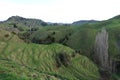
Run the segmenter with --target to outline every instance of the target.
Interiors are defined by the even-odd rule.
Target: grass
[[[33,39],[34,38],[38,40],[46,40],[47,37],[50,36],[55,39],[54,43],[60,43],[65,45],[67,46],[65,46],[58,44],[44,45],[30,44],[26,44],[15,35],[12,34],[7,31],[0,29],[0,53],[2,53],[2,55],[0,55],[1,58],[9,59],[14,62],[23,65],[27,66],[32,69],[36,69],[41,73],[44,75],[43,79],[47,79],[48,77],[45,76],[50,75],[50,79],[51,77],[51,76],[57,79],[71,79],[76,80],[76,79],[87,80],[87,79],[92,80],[97,79],[97,77],[99,77],[97,73],[98,71],[96,67],[95,71],[92,71],[92,70],[94,66],[97,67],[90,60],[93,53],[94,42],[96,34],[100,31],[102,27],[105,27],[106,28],[109,35],[109,54],[112,59],[120,61],[120,57],[119,59],[120,53],[120,22],[119,18],[113,18],[111,19],[94,23],[90,23],[79,26],[80,25],[73,25],[67,26],[63,25],[51,26],[49,25],[45,27],[37,26],[38,27],[39,27],[37,31],[33,31],[33,32],[30,37],[30,39]],[[85,56],[77,55],[76,57],[72,58],[71,65],[67,68],[63,66],[59,68],[57,68],[55,67],[56,63],[55,59],[57,54],[59,54],[59,52],[65,52],[69,55],[71,56],[73,52],[76,52],[73,50],[79,50],[81,55],[85,55],[89,58],[83,57]],[[23,24],[24,22],[23,20],[22,23],[18,23],[18,25],[16,24],[18,27],[23,29],[20,33],[22,34],[26,32],[29,28],[29,27]],[[15,21],[9,23],[9,20],[7,23],[5,22],[1,24],[0,25],[1,28],[13,28],[13,25],[9,25]],[[67,39],[65,39],[66,37],[67,35]],[[51,34],[54,33],[55,31],[55,34]],[[59,41],[64,40],[61,42]]]
[[[21,40],[18,38],[16,39],[19,39],[14,42],[13,42],[16,38],[16,36],[11,34],[9,35],[12,35],[9,39],[3,40],[0,41],[0,65],[0,80],[50,80],[78,80],[76,79],[83,80],[98,80],[99,78],[99,74],[98,69],[94,63],[89,59],[86,57],[79,54],[75,54],[77,55],[74,57],[72,57],[73,53],[75,53],[76,52],[72,49],[68,47],[56,43],[48,45],[44,45],[32,44],[33,43],[28,44],[23,42],[20,43]],[[56,55],[60,53],[64,51],[67,55],[71,56],[71,64],[67,67],[66,68],[63,64],[60,68],[56,67]],[[16,42],[17,41],[19,42]]]

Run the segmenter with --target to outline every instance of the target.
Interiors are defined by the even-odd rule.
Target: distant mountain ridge
[[[64,26],[69,25],[80,25],[92,23],[100,22],[102,21],[94,20],[83,20],[75,21],[72,23],[66,24],[68,23],[56,23],[50,22],[46,22],[40,19],[29,18],[25,18],[20,16],[12,16],[7,19],[8,20],[2,21],[2,23],[15,24],[21,24],[19,25],[30,27],[30,26],[37,27],[50,25],[51,26],[62,25],[66,25]],[[120,19],[120,15],[118,15],[114,17],[107,20],[116,19]]]
[[[12,16],[8,18],[7,21],[13,21],[11,20],[16,21],[18,21],[25,20],[23,21],[28,20],[34,20],[42,22],[41,21],[43,20],[31,18],[26,18],[19,16]]]
[[[9,18],[4,22],[13,23],[20,23],[24,25],[29,27],[30,26],[40,26],[46,24],[47,26],[47,23],[46,22],[39,19],[25,18],[18,16],[13,16]]]
[[[76,21],[71,24],[76,25],[81,25],[89,23],[94,23],[99,21],[95,20],[79,20],[81,21]]]
[[[25,18],[20,16],[13,16],[9,17],[6,21],[1,21],[4,22],[12,22],[17,23],[15,22],[20,23],[21,23],[27,26],[30,26],[30,24],[36,24],[37,26],[41,26],[41,22],[42,24],[43,22],[48,24],[49,25],[55,25],[53,24],[61,25],[68,24],[66,23],[58,23],[54,22],[56,23],[52,22],[46,22],[40,19],[29,18]],[[99,22],[96,20],[79,20],[81,21],[76,21],[72,23],[68,23],[70,24],[75,25],[80,25],[88,23],[90,23]]]

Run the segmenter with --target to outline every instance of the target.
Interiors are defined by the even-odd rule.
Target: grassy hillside
[[[0,27],[1,27],[8,30],[9,31],[23,31],[32,30],[36,30],[40,28],[41,27],[43,27],[49,25],[45,22],[41,20],[37,19],[33,19],[25,18],[18,16],[13,16],[9,18],[5,21],[0,22]]]
[[[64,45],[68,46],[77,51],[79,51],[84,54],[88,56],[92,55],[91,54],[92,49],[93,51],[95,37],[97,33],[99,30],[92,28],[85,28],[77,26],[71,26],[69,27],[62,26],[58,27],[51,27],[41,28],[40,30],[33,32],[34,33],[30,35],[31,42],[32,40],[34,43],[47,44],[57,42],[55,43],[60,43]]]
[[[77,50],[84,54],[89,56],[93,49],[94,43],[95,38],[97,33],[103,28],[101,27],[105,27],[106,28],[109,35],[109,48],[110,46],[109,51],[110,49],[109,54],[111,54],[116,55],[114,54],[120,55],[119,51],[116,50],[119,49],[119,43],[120,27],[119,29],[120,23],[120,19],[118,18],[113,18],[108,20],[102,21],[101,21],[94,23],[90,23],[78,26],[79,25],[75,26],[76,25],[72,26],[57,26],[55,27],[53,26],[42,28],[40,30],[33,32],[31,36],[30,37],[31,40],[36,40],[36,42],[34,41],[36,43],[46,43],[48,39],[48,44],[49,42],[49,41],[53,43],[54,42],[61,43],[70,47],[74,49],[75,50]],[[51,41],[53,40],[50,41],[51,38],[55,40]],[[49,36],[49,40],[48,38]],[[114,51],[113,49],[114,47]],[[118,52],[115,52],[116,51]]]
[[[30,26],[25,24],[24,22],[28,21],[28,23],[31,23],[33,21],[29,20],[31,21],[25,19],[19,21],[20,18],[19,17],[18,21],[13,19],[8,19],[8,21],[6,21],[0,24],[0,27],[9,31],[14,32],[8,37],[6,37],[6,34],[2,34],[5,33],[9,33],[5,31],[1,34],[0,35],[0,41],[4,42],[1,44],[7,44],[5,45],[0,48],[4,50],[2,52],[9,54],[8,53],[12,52],[12,54],[18,53],[20,52],[14,52],[14,50],[16,51],[19,49],[16,49],[18,42],[22,42],[22,44],[18,44],[23,47],[17,47],[20,48],[21,55],[20,53],[19,56],[24,55],[21,53],[25,53],[27,55],[31,55],[34,53],[38,55],[39,53],[48,55],[50,52],[49,59],[52,61],[54,61],[50,64],[54,63],[54,66],[52,65],[51,64],[51,71],[47,68],[46,67],[45,71],[50,72],[50,74],[54,74],[55,73],[55,75],[59,76],[59,79],[62,79],[63,77],[67,79],[85,79],[87,80],[89,76],[92,76],[90,74],[94,74],[93,73],[87,74],[86,71],[82,71],[82,70],[86,70],[88,71],[88,73],[92,71],[90,71],[89,72],[90,66],[88,70],[84,67],[83,69],[80,67],[78,66],[83,66],[82,61],[82,59],[84,64],[84,58],[89,63],[90,60],[88,60],[93,58],[94,50],[94,46],[96,34],[104,27],[107,31],[109,36],[108,42],[109,42],[109,56],[114,62],[117,74],[119,74],[120,70],[119,65],[120,67],[120,16],[117,16],[108,20],[101,21],[93,23],[88,23],[81,25],[48,25],[44,27],[42,27],[36,23],[36,25],[33,25],[33,27],[32,31],[28,30],[30,29]],[[78,53],[82,54],[74,57],[70,57],[70,67],[61,66],[60,68],[58,68],[56,72],[55,71],[52,71],[52,68],[55,67],[56,57],[58,58],[58,57],[59,53],[61,56],[61,53],[65,53],[69,55],[67,56],[74,56],[73,52],[74,53]],[[41,63],[36,62],[39,61],[36,57],[34,61],[34,57],[33,59],[28,59],[28,61],[23,59],[23,61],[21,62],[16,62],[22,64],[22,62],[24,62],[29,66],[33,65],[33,63],[36,69],[36,65],[40,66],[40,68],[44,70],[41,66],[39,65],[43,65],[45,66],[47,65],[40,62]],[[18,37],[13,35],[18,29],[18,34],[15,35],[18,35],[23,41],[18,38]],[[64,61],[68,60],[68,62],[66,63],[62,63],[63,64],[67,64],[69,63],[69,59],[63,59],[63,61],[66,60]],[[26,42],[32,42],[29,44],[23,43],[24,40]],[[61,65],[61,61],[59,62],[60,59],[58,59],[59,66],[60,65]],[[45,60],[48,66],[49,65],[48,60]],[[17,61],[16,58],[16,57],[12,58],[15,61]],[[82,55],[84,55],[88,57],[89,59],[85,58],[87,57],[81,56]],[[92,77],[88,80],[93,79],[97,79]],[[21,61],[18,56],[17,59],[19,59],[18,61]],[[10,47],[12,47],[12,49],[12,50],[8,48]],[[9,41],[13,41],[14,43],[9,42]],[[70,47],[69,50],[67,49],[65,49],[69,47]],[[4,55],[0,57],[5,57],[5,55]],[[76,68],[76,66],[73,66],[77,64],[78,64]],[[12,39],[13,36],[17,38],[13,38]],[[77,73],[77,70],[81,70],[79,71]],[[37,43],[38,44],[33,44],[33,43]],[[63,73],[66,73],[64,76]],[[37,24],[37,28],[35,27]],[[33,60],[34,62],[33,62],[30,60]],[[11,46],[15,46],[16,47],[13,47]],[[70,52],[65,51],[67,50]],[[88,77],[84,77],[87,76],[88,74]],[[114,75],[117,76],[118,78],[118,75]],[[51,55],[52,57],[52,58],[50,57]],[[79,64],[77,63],[78,61],[79,63]],[[15,18],[17,17],[12,17]],[[45,45],[40,45],[43,44]],[[78,56],[78,60],[77,58]]]
[[[108,41],[109,45],[109,56],[112,60],[114,62],[117,75],[115,76],[117,76],[116,80],[120,78],[118,77],[120,70],[119,66],[120,68],[120,18],[116,18],[117,17],[107,20],[94,23],[90,23],[78,26],[79,25],[69,26],[58,26],[54,27],[50,26],[52,27],[41,28],[40,30],[33,32],[31,39],[36,39],[36,42],[34,43],[46,43],[46,40],[51,40],[50,42],[51,43],[55,42],[60,43],[64,45],[68,46],[75,50],[77,51],[75,52],[80,52],[82,54],[87,56],[91,59],[93,57],[94,49],[95,38],[97,33],[104,27],[107,30],[109,37]],[[53,42],[52,39],[53,39],[54,39]]]
[[[14,42],[23,43],[24,41],[20,39],[19,38],[15,33],[12,33],[2,29],[0,29],[0,41],[9,42]]]
[[[98,80],[99,78],[99,74],[98,69],[94,63],[86,57],[81,55],[77,53],[72,49],[68,47],[58,44],[45,45],[31,44],[27,44],[23,42],[19,43],[21,40],[14,35],[6,31],[2,30],[1,29],[0,33],[3,33],[0,36],[2,39],[0,41],[0,79],[3,80],[48,80],[46,79],[55,80],[78,80],[76,79],[83,80]],[[6,39],[6,37],[2,35],[7,34],[9,33],[9,37],[11,38]],[[62,55],[65,54],[66,54],[65,58],[61,59],[60,55],[64,56]],[[13,42],[11,42],[15,40],[17,41]],[[59,59],[59,63],[58,61]]]

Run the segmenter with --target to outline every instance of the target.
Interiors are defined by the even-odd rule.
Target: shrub
[[[7,37],[11,36],[8,34],[3,35],[6,37]]]
[[[59,66],[64,65],[66,68],[69,64],[70,66],[71,59],[70,61],[70,56],[67,54],[63,52],[61,53],[59,53],[56,58],[57,66],[57,67],[61,67]]]
[[[57,33],[53,32],[52,35],[55,35]]]

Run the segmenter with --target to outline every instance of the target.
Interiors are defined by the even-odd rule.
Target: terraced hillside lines
[[[96,80],[100,78],[95,76],[100,74],[95,72],[98,70],[96,67],[94,67],[95,65],[90,64],[93,62],[89,62],[91,61],[86,58],[86,57],[79,55],[77,56],[74,58],[71,66],[69,66],[69,70],[66,71],[68,71],[75,76],[76,76],[77,79],[85,80],[89,80],[87,79],[92,80]],[[83,62],[84,62],[84,63],[83,64]],[[84,64],[85,64],[85,65],[84,66]],[[94,68],[94,71],[93,69]],[[93,75],[93,73],[94,73],[94,74]],[[95,74],[97,75],[94,75]]]
[[[38,48],[40,47],[36,46],[33,45],[33,47],[31,47],[32,52],[31,57],[31,59],[36,66],[39,65],[40,61],[39,62],[40,58],[39,60],[38,56],[40,53],[39,54],[39,49]]]
[[[27,45],[25,45],[25,47],[20,51],[23,53],[19,53],[22,55],[18,55],[22,57],[19,58],[22,64],[25,65],[26,63],[27,56],[25,59],[25,50],[27,49]]]
[[[23,80],[29,80],[30,79],[31,80],[31,79],[33,80],[36,79],[36,80],[45,80],[48,79],[47,76],[49,77],[49,79],[52,79],[52,80],[62,80],[65,79],[65,78],[62,77],[61,76],[56,76],[54,74],[51,74],[46,72],[44,72],[31,68],[27,66],[24,66],[17,63],[11,62],[10,61],[2,60],[2,61],[0,61],[1,64],[3,64],[4,61],[4,65],[5,66],[3,70],[3,66],[0,66],[0,72],[2,68],[2,71],[4,71],[4,69],[5,69],[6,72],[5,73],[7,72],[7,74],[10,74],[11,75],[10,73],[11,73],[11,71],[14,72],[14,71],[18,71],[18,72],[15,72],[16,74],[17,75],[17,73],[22,74],[23,72],[25,72],[24,74],[26,73],[26,71],[29,72],[27,75],[30,76],[30,78],[27,78],[26,75],[24,76],[26,79],[23,78]],[[11,68],[11,70],[10,73],[7,72],[7,70],[6,70],[7,68]],[[37,78],[32,77],[32,74],[36,74]],[[16,67],[18,68],[19,67],[20,70],[16,69]],[[7,64],[10,64],[10,65],[6,66]],[[14,80],[19,80],[15,78]],[[1,76],[1,73],[0,73],[0,76]],[[19,78],[20,76],[17,76]],[[13,66],[12,64],[14,64]],[[24,69],[23,71],[22,69]],[[22,80],[22,78],[20,80]],[[6,63],[8,63],[6,64]],[[15,67],[13,68],[13,67]],[[31,73],[33,73],[31,74]],[[20,68],[21,68],[21,69]],[[15,70],[16,69],[16,70]],[[4,76],[3,77],[4,77]],[[1,78],[0,78],[1,79]],[[61,78],[62,78],[62,79]],[[6,80],[6,79],[5,79]],[[66,79],[67,80],[67,79]]]
[[[51,80],[88,80],[86,79],[93,80],[98,80],[99,76],[98,69],[88,58],[77,54],[76,55],[75,57],[71,57],[75,51],[72,49],[63,45],[54,43],[55,44],[43,45],[34,44],[30,43],[31,44],[24,43],[18,38],[16,38],[16,35],[10,34],[9,38],[5,39],[0,39],[0,75],[0,79],[5,80],[12,78],[10,79],[14,80]],[[70,65],[66,66],[65,65],[61,63],[61,66],[59,67],[56,66],[57,63],[56,58],[60,58],[58,57],[57,56],[62,53],[64,53],[70,56],[70,61]],[[2,77],[4,74],[6,77],[7,78]],[[94,70],[93,71],[90,69],[94,68]],[[15,42],[13,41],[16,39],[17,39]],[[5,38],[4,36],[1,37]],[[93,68],[90,68],[91,67]]]
[[[88,60],[88,58],[80,55],[80,56],[76,56],[76,58],[74,60],[73,63],[75,65],[77,66],[78,64],[76,62],[78,62],[79,61],[80,62],[79,64],[82,65],[81,67],[91,70],[91,72],[96,72],[97,68],[95,67],[95,64],[90,64],[90,63],[93,63],[91,60]],[[94,70],[93,70],[94,67]],[[79,66],[78,66],[79,67]],[[94,70],[95,70],[95,71]]]
[[[54,73],[41,71],[33,68],[34,67],[31,67],[19,64],[14,62],[13,64],[18,65],[20,66],[18,67],[23,67],[29,70],[31,71],[29,72],[37,72],[34,74],[40,75],[43,74],[41,75],[46,75],[46,78],[48,75],[49,79],[51,80],[51,77],[53,77],[53,80],[60,80],[58,79],[62,80],[66,79],[64,80],[69,80],[69,79],[61,75]],[[10,60],[5,60],[5,59],[3,60],[11,63]],[[40,78],[39,77],[38,80],[42,80],[40,79],[41,77],[42,76],[39,76]],[[43,79],[45,80],[48,79],[48,78],[45,79],[45,76]],[[28,79],[27,78],[27,80],[28,80]]]
[[[78,79],[83,80],[81,79],[86,80],[84,76],[84,74],[79,73],[79,70],[77,70],[73,67],[72,66],[69,68],[70,69],[66,71],[70,71],[68,72],[72,73],[73,77],[74,75],[76,79]]]
[[[81,55],[78,55],[74,58],[72,58],[72,63],[69,67],[65,67],[62,65],[63,66],[59,68],[55,68],[56,60],[55,62],[56,58],[55,60],[57,54],[58,54],[62,51],[67,53],[67,54],[71,56],[74,51],[74,50],[71,49],[62,45],[58,44],[44,45],[28,44],[22,43],[24,44],[16,43],[9,43],[8,47],[6,47],[5,54],[2,54],[3,56],[0,55],[1,59],[6,60],[10,62],[12,62],[21,66],[25,66],[24,67],[31,70],[32,71],[33,71],[37,72],[38,76],[40,74],[44,74],[50,76],[52,76],[58,79],[65,80],[63,79],[68,80],[74,79],[72,80],[80,79],[80,75],[82,78],[82,79],[86,79],[87,80],[84,75],[86,75],[90,78],[94,80],[99,78],[99,76],[100,75],[96,75],[96,73],[98,74],[97,67],[94,67],[93,63],[89,62],[89,60],[85,58],[79,57]],[[94,73],[92,72],[90,73],[91,70],[88,69],[89,67],[88,68],[83,65],[84,63],[85,65],[89,64],[91,65],[87,65],[92,67],[97,69],[95,71]],[[25,71],[24,75],[25,75],[29,78],[26,74],[27,74]],[[93,75],[94,76],[89,75],[87,74],[93,74]],[[76,58],[80,58],[81,60],[80,60]],[[86,62],[82,61],[83,60],[87,61]],[[3,65],[5,64],[3,63],[2,63]],[[15,69],[14,72],[16,72]],[[17,75],[19,74],[17,73],[16,73]],[[39,59],[38,57],[39,54]],[[95,76],[97,77],[92,77]],[[81,64],[82,62],[82,66]]]

